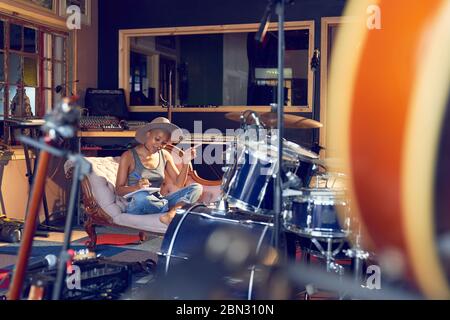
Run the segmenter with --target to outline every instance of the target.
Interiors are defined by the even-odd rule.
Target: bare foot
[[[171,221],[172,221],[176,214],[176,208],[172,208],[172,209],[167,212],[167,213],[163,215],[159,218],[160,222],[166,225],[169,225]]]
[[[150,238],[150,234],[148,232],[144,232],[143,231],[139,232],[139,238],[141,242],[144,242],[149,240]]]
[[[184,201],[178,203],[173,207],[165,214],[163,215],[159,218],[160,222],[164,224],[169,225],[170,223],[176,215],[176,210],[186,205],[186,202],[182,202]]]

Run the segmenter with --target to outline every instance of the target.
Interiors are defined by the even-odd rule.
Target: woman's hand
[[[139,190],[140,189],[146,188],[150,187],[151,184],[148,179],[143,178],[138,181]]]
[[[197,145],[195,146],[190,148],[185,151],[183,156],[182,158],[183,164],[189,164],[197,155],[197,148],[201,145]]]

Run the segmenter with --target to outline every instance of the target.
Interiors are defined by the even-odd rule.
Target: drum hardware
[[[286,198],[294,197],[298,196],[302,196],[304,194],[303,191],[299,190],[289,189],[284,189],[283,192],[283,197]],[[286,206],[288,202],[289,201],[285,201]]]
[[[302,182],[301,181],[299,177],[295,174],[289,171],[286,171],[284,175],[287,181],[283,183],[282,189],[285,190],[287,189],[300,187]]]
[[[311,202],[308,202],[307,209],[307,214],[306,229],[307,231],[312,232],[312,226],[311,228],[312,220],[312,206],[313,206]]]
[[[363,262],[369,258],[370,254],[366,251],[362,249],[361,244],[361,226],[359,226],[358,229],[353,246],[349,249],[343,251],[349,258],[354,259],[354,279],[356,284],[361,283],[362,273],[362,266]]]
[[[163,253],[159,251],[156,254],[159,256],[164,257],[168,257],[177,259],[188,260],[189,258],[187,257],[175,255],[170,255],[166,253]]]
[[[236,220],[229,218],[218,217],[210,214],[193,212],[192,214],[195,215],[208,219],[217,221],[221,221],[230,223],[234,223],[248,225],[255,224],[259,225],[268,226],[270,227],[273,226],[273,223],[265,222],[261,221],[257,221],[249,219],[244,220],[242,219]],[[214,214],[214,211],[210,212]]]
[[[336,186],[336,182],[340,179],[346,179],[347,175],[346,174],[337,172],[338,173],[332,172],[334,173],[328,172],[322,172],[316,175],[315,176],[316,184],[316,188],[321,188],[320,185],[320,181],[325,181],[325,184],[322,188],[334,189]],[[331,185],[328,185],[329,181],[333,181]],[[317,165],[320,166],[320,164]]]
[[[318,288],[331,292],[345,292],[347,298],[354,298],[368,300],[419,300],[423,299],[423,296],[399,288],[389,283],[384,283],[381,290],[371,290],[363,287],[359,284],[355,284],[353,278],[346,275],[336,277],[335,273],[330,273],[315,267],[301,263],[295,263],[287,266],[284,272],[286,274],[290,281],[296,284],[300,287],[306,287],[308,294],[314,294]]]
[[[215,209],[213,212],[215,214],[226,215],[229,211],[229,207],[228,202],[225,196],[223,195],[222,195],[219,200],[216,204]]]
[[[344,240],[337,240],[340,241],[338,248],[332,251],[333,242],[337,242],[331,238],[327,238],[327,248],[325,251],[320,243],[316,238],[312,238],[311,241],[316,247],[319,251],[321,256],[326,259],[326,268],[327,272],[332,272],[337,273],[341,277],[344,273],[344,268],[340,265],[336,263],[334,258],[342,249],[344,244]]]
[[[290,221],[292,218],[292,211],[290,210],[284,210],[283,213],[282,217],[284,220],[285,221]]]
[[[327,249],[325,250],[320,243],[316,238],[312,238],[311,241],[316,247],[319,251],[319,257],[325,258],[326,268],[326,273],[336,274],[339,278],[337,281],[341,282],[345,274],[344,267],[339,264],[335,262],[335,256],[341,251],[345,241],[337,240],[341,242],[340,243],[337,249],[333,250],[332,247],[333,243],[337,241],[329,237],[327,240]],[[309,300],[313,294],[317,292],[317,288],[322,286],[316,282],[312,282],[305,284],[305,290],[301,292],[304,293],[304,300]],[[339,293],[339,299],[343,299],[345,297],[344,290],[339,286],[339,290],[335,291]],[[312,251],[309,248],[308,251]]]

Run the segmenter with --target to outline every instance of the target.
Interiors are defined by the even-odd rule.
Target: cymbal
[[[307,118],[290,114],[284,114],[284,124],[285,128],[306,129],[312,129],[324,127],[320,122]],[[271,112],[267,112],[265,113],[259,114],[259,117],[266,127],[271,128],[277,128],[277,113]],[[233,112],[225,114],[226,118],[233,121],[240,122],[241,114],[240,112]],[[251,117],[247,117],[248,124],[254,124],[254,119]]]

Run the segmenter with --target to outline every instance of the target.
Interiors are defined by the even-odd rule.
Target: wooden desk
[[[125,131],[78,131],[77,133],[77,137],[80,138],[134,138],[136,132],[134,131],[127,131],[123,130]]]
[[[230,136],[211,134],[191,134],[188,138],[188,140],[184,139],[174,144],[225,144],[234,142],[234,137]],[[80,140],[83,138],[134,138],[136,131],[78,131],[77,136]]]

